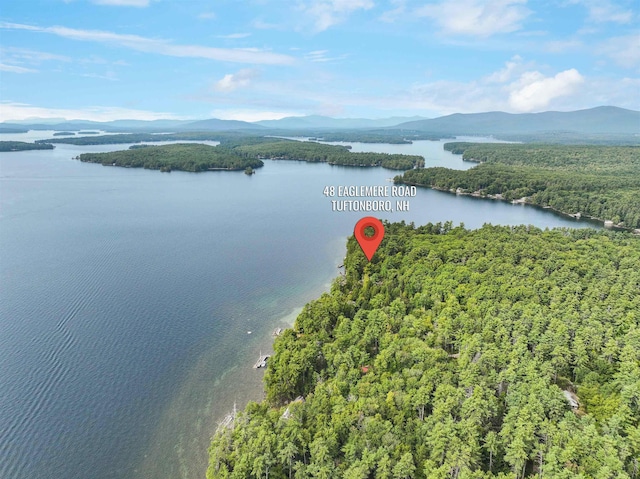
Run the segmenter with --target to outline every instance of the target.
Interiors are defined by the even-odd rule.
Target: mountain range
[[[426,120],[427,118],[418,116],[410,117],[394,117],[379,119],[351,118],[333,118],[324,116],[313,115],[301,117],[287,117],[277,120],[262,120],[255,123],[269,128],[290,129],[322,129],[326,128],[335,129],[353,129],[393,127],[408,122]]]
[[[512,134],[552,132],[571,132],[587,134],[602,133],[629,134],[640,134],[640,112],[609,106],[603,106],[590,109],[567,112],[551,112],[513,114],[501,112],[493,112],[469,114],[454,114],[433,119],[428,119],[403,123],[394,128],[421,131],[432,133],[449,133],[463,135]]]
[[[549,112],[513,114],[502,112],[494,112],[463,114],[458,113],[431,119],[420,117],[394,117],[383,119],[337,118],[318,116],[289,117],[278,120],[257,121],[253,123],[234,120],[209,119],[196,121],[190,120],[121,120],[102,122],[80,120],[62,121],[39,119],[0,123],[0,133],[33,130],[79,131],[91,129],[112,132],[154,132],[255,130],[265,133],[270,130],[354,130],[377,129],[411,131],[451,135],[496,135],[550,133],[555,132],[581,134],[605,134],[640,135],[640,112],[611,106],[602,106],[589,109],[567,112]]]

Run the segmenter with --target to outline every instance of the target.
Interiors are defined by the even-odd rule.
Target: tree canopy
[[[263,162],[257,159],[251,159],[240,156],[231,150],[220,146],[212,146],[200,144],[177,144],[141,147],[132,149],[102,153],[83,153],[78,158],[84,162],[99,163],[105,165],[128,167],[142,167],[152,169],[160,169],[164,171],[177,170],[196,172],[215,169],[238,170],[244,170],[248,167],[257,168],[263,166]]]
[[[417,155],[394,154],[362,152],[351,152],[348,147],[337,145],[329,145],[320,143],[289,140],[282,140],[278,141],[260,142],[249,145],[240,145],[235,148],[237,152],[248,156],[261,158],[297,160],[312,162],[326,162],[333,165],[352,166],[379,166],[390,169],[406,170],[419,166],[424,166],[424,158]]]
[[[344,273],[334,282],[331,292],[306,305],[293,326],[276,339],[266,378],[266,401],[251,404],[214,434],[207,479],[236,478],[430,478],[614,478],[630,479],[640,477],[640,241],[629,234],[594,230],[541,230],[531,227],[486,226],[474,232],[448,224],[424,225],[386,224],[384,241],[369,263],[353,238],[349,239]]]
[[[49,143],[35,143],[16,141],[0,141],[0,152],[22,151],[29,150],[35,150],[52,149],[55,147]]]
[[[445,144],[445,149],[463,155],[463,160],[481,162],[477,167],[464,171],[441,168],[430,168],[408,171],[402,176],[396,177],[397,182],[476,194],[482,196],[500,194],[504,200],[523,199],[528,203],[544,207],[550,207],[565,213],[586,215],[602,220],[609,220],[628,228],[640,228],[640,147],[625,146],[584,146],[501,144],[478,144],[454,142]]]

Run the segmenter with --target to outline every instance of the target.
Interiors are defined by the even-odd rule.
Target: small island
[[[180,143],[168,145],[155,146],[103,153],[85,153],[76,158],[83,162],[99,163],[105,166],[118,166],[122,167],[155,169],[164,172],[176,170],[195,172],[218,170],[235,170],[242,171],[248,168],[254,169],[263,166],[263,161],[256,159],[243,157],[228,148],[201,144],[189,144]]]
[[[47,143],[33,143],[17,141],[0,141],[0,152],[26,151],[27,150],[37,150],[52,149],[55,147],[51,144]]]
[[[67,131],[61,131],[53,133],[53,136],[71,136],[75,135],[75,132]]]
[[[99,131],[83,130],[78,132],[80,133],[78,134],[91,135],[99,135],[100,133]]]

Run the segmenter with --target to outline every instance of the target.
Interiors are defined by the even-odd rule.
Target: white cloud
[[[406,10],[406,0],[391,0],[390,3],[396,8],[383,12],[379,18],[384,22],[392,23],[401,18],[404,17]]]
[[[417,15],[433,19],[440,27],[445,34],[458,34],[485,37],[500,33],[507,33],[519,30],[522,26],[522,21],[531,13],[524,5],[527,0],[444,0],[438,3],[425,5],[416,11]]]
[[[611,38],[602,43],[596,50],[597,54],[605,55],[611,58],[619,65],[625,68],[636,68],[640,67],[640,34],[629,35]]]
[[[610,93],[602,85],[591,88],[590,94],[585,94],[585,87],[593,83],[588,81],[575,69],[566,70],[551,76],[546,76],[535,68],[534,62],[525,62],[520,56],[514,56],[500,69],[479,79],[466,82],[438,81],[413,86],[408,93],[407,107],[412,99],[415,103],[415,107],[446,114],[458,112],[466,113],[487,111],[530,112],[548,109],[574,109],[594,106],[592,96],[596,90],[605,96]],[[597,104],[614,104],[605,101]]]
[[[33,69],[12,65],[4,64],[0,63],[0,71],[15,73],[35,73],[38,71]]]
[[[640,110],[640,78],[622,78],[615,80],[608,78],[596,78],[586,82],[584,86],[580,91],[580,96],[589,100],[589,105],[613,105],[634,110]]]
[[[520,56],[516,55],[509,61],[505,63],[505,67],[487,76],[485,80],[489,83],[504,83],[512,79],[517,72],[522,70],[522,59]]]
[[[312,62],[317,63],[323,63],[340,60],[344,60],[348,56],[345,54],[334,57],[330,57],[326,55],[330,52],[327,50],[315,50],[317,51],[312,51],[305,54],[305,59]]]
[[[92,0],[93,3],[98,5],[117,6],[145,7],[149,6],[149,0]]]
[[[112,81],[119,81],[119,79],[116,74],[115,72],[109,70],[104,74],[90,73],[82,74],[83,77],[94,78]]]
[[[60,55],[47,52],[37,51],[23,48],[11,47],[3,47],[2,52],[3,56],[8,56],[14,59],[17,59],[35,64],[37,64],[43,61],[61,61],[68,62],[72,60],[67,56]]]
[[[633,20],[633,12],[630,10],[626,10],[612,2],[608,0],[572,0],[571,3],[584,5],[588,12],[588,20],[594,23],[604,23],[608,22],[624,24],[629,23]]]
[[[264,30],[273,30],[281,28],[282,27],[278,24],[266,22],[261,19],[256,19],[251,23],[252,27],[257,29]]]
[[[317,33],[325,30],[336,24],[343,22],[349,15],[358,10],[366,10],[371,9],[374,5],[373,0],[315,0],[310,2],[302,3],[299,8],[313,19],[314,29]]]
[[[230,39],[240,39],[245,38],[251,36],[251,33],[232,33],[234,34],[222,35],[218,35],[217,38]]]
[[[227,74],[215,84],[214,88],[218,91],[225,92],[230,92],[242,87],[246,87],[250,84],[252,80],[258,76],[258,71],[251,69],[243,69],[234,74]]]
[[[582,42],[578,40],[558,40],[547,42],[544,46],[546,51],[552,53],[563,53],[569,51],[578,49],[583,46]]]
[[[139,51],[177,57],[184,57],[203,58],[213,60],[240,63],[273,64],[291,64],[295,60],[291,56],[255,49],[240,49],[218,48],[195,45],[177,45],[165,40],[149,38],[131,34],[121,34],[104,31],[74,29],[60,26],[48,27],[37,27],[29,25],[1,22],[0,28],[24,30],[47,33],[79,41],[91,41],[95,42],[113,44]]]
[[[293,112],[270,111],[243,109],[234,109],[222,110],[218,109],[211,112],[212,117],[225,120],[235,120],[253,122],[264,120],[275,120],[287,117],[298,116],[302,116],[302,114]]]
[[[36,66],[46,61],[61,61],[68,62],[72,60],[68,57],[44,52],[21,48],[13,47],[2,47],[2,64],[0,64],[0,71],[15,73],[35,73],[39,71],[31,67]]]
[[[524,112],[539,111],[547,108],[552,100],[575,93],[580,85],[584,83],[584,77],[575,69],[570,69],[561,72],[552,77],[545,77],[539,72],[528,72],[522,75],[518,81],[511,85],[511,92],[509,98],[509,104],[515,111]]]
[[[31,118],[63,118],[67,120],[80,119],[94,121],[108,121],[126,118],[127,119],[145,120],[168,119],[183,119],[171,113],[131,109],[118,107],[113,107],[95,106],[77,109],[64,109],[40,107],[28,104],[13,102],[2,102],[0,105],[0,121],[8,121],[23,120]]]
[[[213,12],[202,12],[204,13],[200,13],[198,16],[199,19],[207,20],[214,19],[216,18],[216,14]]]
[[[443,114],[448,114],[460,112],[475,112],[499,110],[505,110],[504,94],[495,86],[487,88],[486,83],[479,81],[461,82],[440,80],[423,84],[414,85],[408,92],[402,106],[420,112],[428,111]]]

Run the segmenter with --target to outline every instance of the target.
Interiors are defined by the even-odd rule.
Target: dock
[[[267,364],[267,361],[270,357],[270,355],[263,355],[261,354],[258,360],[254,365],[253,368],[256,369],[262,368],[266,368]]]

